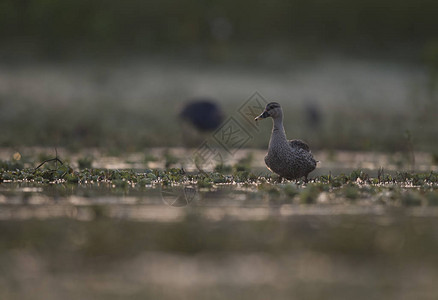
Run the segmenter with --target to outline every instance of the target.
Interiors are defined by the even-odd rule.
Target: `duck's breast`
[[[316,166],[316,162],[313,158],[312,154],[303,149],[299,148],[290,148],[288,149],[283,149],[283,151],[278,151],[278,149],[271,149],[274,151],[269,151],[265,157],[265,161],[267,168],[283,177],[293,179],[305,176],[309,173],[314,170]]]

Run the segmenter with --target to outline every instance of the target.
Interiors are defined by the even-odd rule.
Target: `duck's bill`
[[[257,120],[262,119],[269,117],[270,116],[268,112],[266,111],[263,112],[263,113],[255,118],[255,121],[259,121]]]

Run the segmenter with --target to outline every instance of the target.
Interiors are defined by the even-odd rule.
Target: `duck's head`
[[[255,118],[255,121],[258,121],[260,119],[264,119],[270,117],[271,117],[274,119],[275,119],[282,116],[282,109],[280,105],[276,102],[271,102],[267,104],[264,111],[260,115]]]

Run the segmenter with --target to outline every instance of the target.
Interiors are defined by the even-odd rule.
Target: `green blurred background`
[[[107,1],[2,0],[0,6],[0,147],[34,146],[63,146],[75,149],[94,146],[135,151],[154,146],[179,146],[184,145],[178,113],[184,103],[197,96],[217,99],[229,116],[257,90],[268,100],[280,102],[286,113],[285,127],[290,138],[306,139],[314,149],[385,151],[421,151],[436,152],[437,143],[438,23],[438,1],[354,0],[199,1],[195,0],[173,1]],[[270,127],[261,124],[261,133],[248,143],[248,147],[266,148]],[[319,112],[319,123],[315,125],[308,118],[309,104]]]

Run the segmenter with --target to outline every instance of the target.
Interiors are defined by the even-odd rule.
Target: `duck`
[[[276,102],[269,102],[266,106],[263,112],[255,118],[255,121],[271,117],[273,120],[273,127],[269,144],[268,152],[264,159],[266,165],[270,171],[279,175],[278,181],[282,182],[283,178],[290,180],[297,180],[304,177],[306,183],[308,180],[308,174],[316,168],[317,162],[314,158],[307,143],[299,139],[287,140],[283,124],[283,112],[280,104]]]

